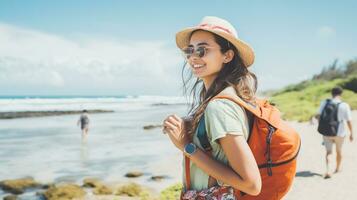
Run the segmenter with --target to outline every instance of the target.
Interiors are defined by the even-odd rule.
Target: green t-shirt
[[[208,104],[204,114],[208,139],[212,147],[212,152],[215,159],[220,162],[226,164],[224,165],[229,165],[228,160],[224,152],[217,139],[225,137],[227,133],[244,136],[246,140],[248,138],[249,130],[248,120],[244,109],[232,101],[225,99],[215,99]],[[190,162],[191,189],[198,190],[206,189],[208,185],[209,176],[192,162]],[[198,147],[202,149],[202,147],[197,136],[197,131],[196,131],[193,138],[193,143],[195,143]],[[218,180],[218,184],[223,185],[223,183]],[[183,167],[183,171],[185,175],[185,167]],[[185,179],[185,176],[182,177]]]

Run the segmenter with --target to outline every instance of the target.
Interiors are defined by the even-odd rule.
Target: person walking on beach
[[[353,141],[352,118],[350,106],[346,103],[342,101],[341,96],[343,92],[342,88],[338,87],[334,87],[331,91],[332,99],[327,99],[321,102],[318,112],[317,117],[319,119],[318,132],[323,135],[323,143],[325,147],[326,151],[326,172],[324,176],[324,179],[331,178],[330,168],[329,170],[330,159],[332,152],[333,144],[337,145],[336,146],[336,168],[334,172],[335,173],[339,172],[341,168],[342,156],[342,148],[347,132],[346,123],[350,133],[349,138],[351,142]]]
[[[262,187],[262,181],[256,160],[248,144],[247,140],[252,127],[250,118],[251,113],[244,109],[246,105],[255,105],[256,101],[255,95],[257,88],[257,77],[247,69],[254,63],[254,52],[250,46],[238,38],[235,28],[226,20],[216,17],[205,17],[198,26],[184,29],[176,34],[176,44],[182,51],[186,60],[183,71],[189,65],[188,69],[196,78],[191,87],[191,93],[194,100],[188,117],[183,119],[175,114],[166,117],[163,123],[163,132],[168,135],[172,143],[185,154],[184,165],[184,188],[180,199],[196,199],[197,195],[208,197],[212,195],[216,199],[232,199],[239,198],[238,195],[245,195],[249,198],[260,194]],[[223,94],[247,103],[244,107],[232,100],[221,98],[213,98]],[[185,88],[192,81],[183,76]],[[277,199],[275,195],[270,195],[274,197],[261,197],[258,199]],[[268,171],[264,169],[264,173]]]
[[[83,110],[81,115],[80,116],[79,120],[77,121],[77,125],[81,127],[82,133],[82,138],[85,138],[87,136],[89,129],[89,122],[90,122],[87,110]]]

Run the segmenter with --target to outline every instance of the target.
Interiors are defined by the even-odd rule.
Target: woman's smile
[[[196,75],[200,73],[204,70],[206,65],[204,64],[193,64],[195,65],[191,65],[192,70],[195,75],[196,73]]]

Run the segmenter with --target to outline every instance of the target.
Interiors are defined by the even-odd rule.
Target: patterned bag
[[[213,187],[199,191],[193,190],[189,190],[181,194],[181,200],[235,200],[233,188],[230,187],[214,186]]]

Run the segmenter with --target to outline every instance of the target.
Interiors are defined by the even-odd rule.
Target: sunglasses
[[[205,56],[207,54],[208,50],[208,49],[212,49],[213,47],[198,46],[196,49],[192,46],[188,46],[190,47],[186,47],[182,49],[183,54],[186,59],[190,59],[193,55],[198,57],[201,58]]]

